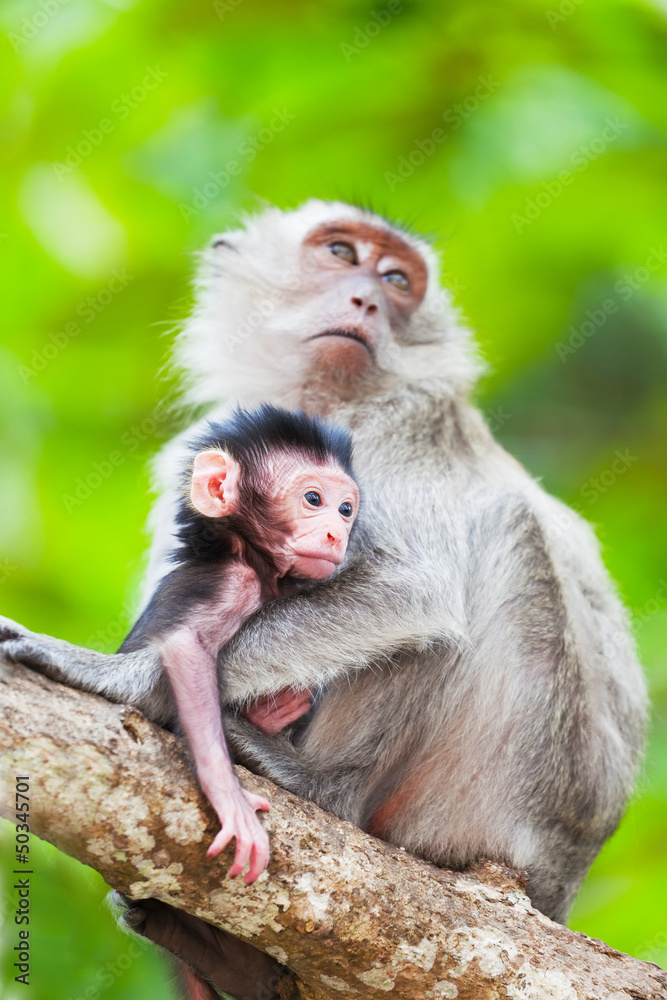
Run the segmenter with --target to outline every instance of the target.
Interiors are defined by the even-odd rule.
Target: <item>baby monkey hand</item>
[[[246,791],[239,784],[235,789],[224,791],[210,801],[217,813],[221,823],[221,829],[208,849],[207,856],[212,858],[219,854],[234,838],[236,842],[236,848],[234,861],[228,873],[228,878],[234,878],[241,874],[249,863],[250,867],[244,878],[245,885],[251,885],[267,867],[270,855],[268,834],[260,822],[256,814],[257,810],[266,811],[270,810],[270,802],[265,798]]]

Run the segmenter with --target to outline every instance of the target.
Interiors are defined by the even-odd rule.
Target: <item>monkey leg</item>
[[[200,919],[155,899],[132,902],[131,907],[120,914],[119,922],[171,953],[192,972],[184,976],[191,1000],[208,1000],[216,994],[203,992],[207,985],[240,1000],[273,1000],[277,995],[277,985],[285,971],[274,959],[225,931],[209,925]],[[114,905],[127,905],[127,901],[117,893],[112,893]]]
[[[269,735],[275,735],[294,723],[308,715],[313,707],[314,693],[309,689],[300,689],[288,688],[274,695],[265,695],[253,701],[246,707],[242,707],[239,714],[254,726]]]
[[[350,820],[363,828],[363,804],[366,798],[369,769],[360,765],[356,760],[346,764],[336,761],[331,764],[314,759],[286,734],[268,735],[237,715],[227,710],[223,715],[224,729],[235,761],[257,774],[267,777],[275,783],[301,797],[309,799],[343,819]]]
[[[232,749],[235,762],[244,766],[255,773],[266,777],[285,788],[298,794],[305,795],[304,786],[307,771],[299,755],[298,749],[284,732],[273,735],[267,734],[243,717],[227,709],[223,709],[223,723],[225,734]]]

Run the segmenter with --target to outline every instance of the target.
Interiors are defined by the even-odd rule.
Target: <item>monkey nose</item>
[[[367,314],[371,314],[377,312],[377,304],[370,302],[359,296],[353,296],[351,299],[352,304],[361,309],[364,309]]]

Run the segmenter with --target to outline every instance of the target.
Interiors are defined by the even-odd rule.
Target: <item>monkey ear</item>
[[[212,238],[211,247],[215,249],[220,247],[238,252],[236,246],[225,237],[226,236],[217,235]]]
[[[219,450],[211,450],[198,453],[194,460],[190,497],[193,507],[202,514],[209,517],[222,517],[233,513],[237,508],[239,500],[239,486],[241,471],[238,461],[227,453]]]

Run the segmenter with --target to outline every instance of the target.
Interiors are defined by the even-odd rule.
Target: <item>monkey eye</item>
[[[410,289],[410,283],[406,274],[399,270],[395,270],[382,275],[382,280],[392,284],[398,289],[407,293]]]
[[[346,501],[341,504],[338,509],[339,513],[343,516],[347,518],[351,517],[353,512],[353,508],[351,503]]]
[[[351,264],[357,264],[357,258],[355,250],[351,244],[344,242],[335,242],[327,246],[331,253]]]
[[[320,494],[315,491],[309,491],[304,494],[304,498],[309,505],[314,507],[318,507],[322,505],[322,500]]]

